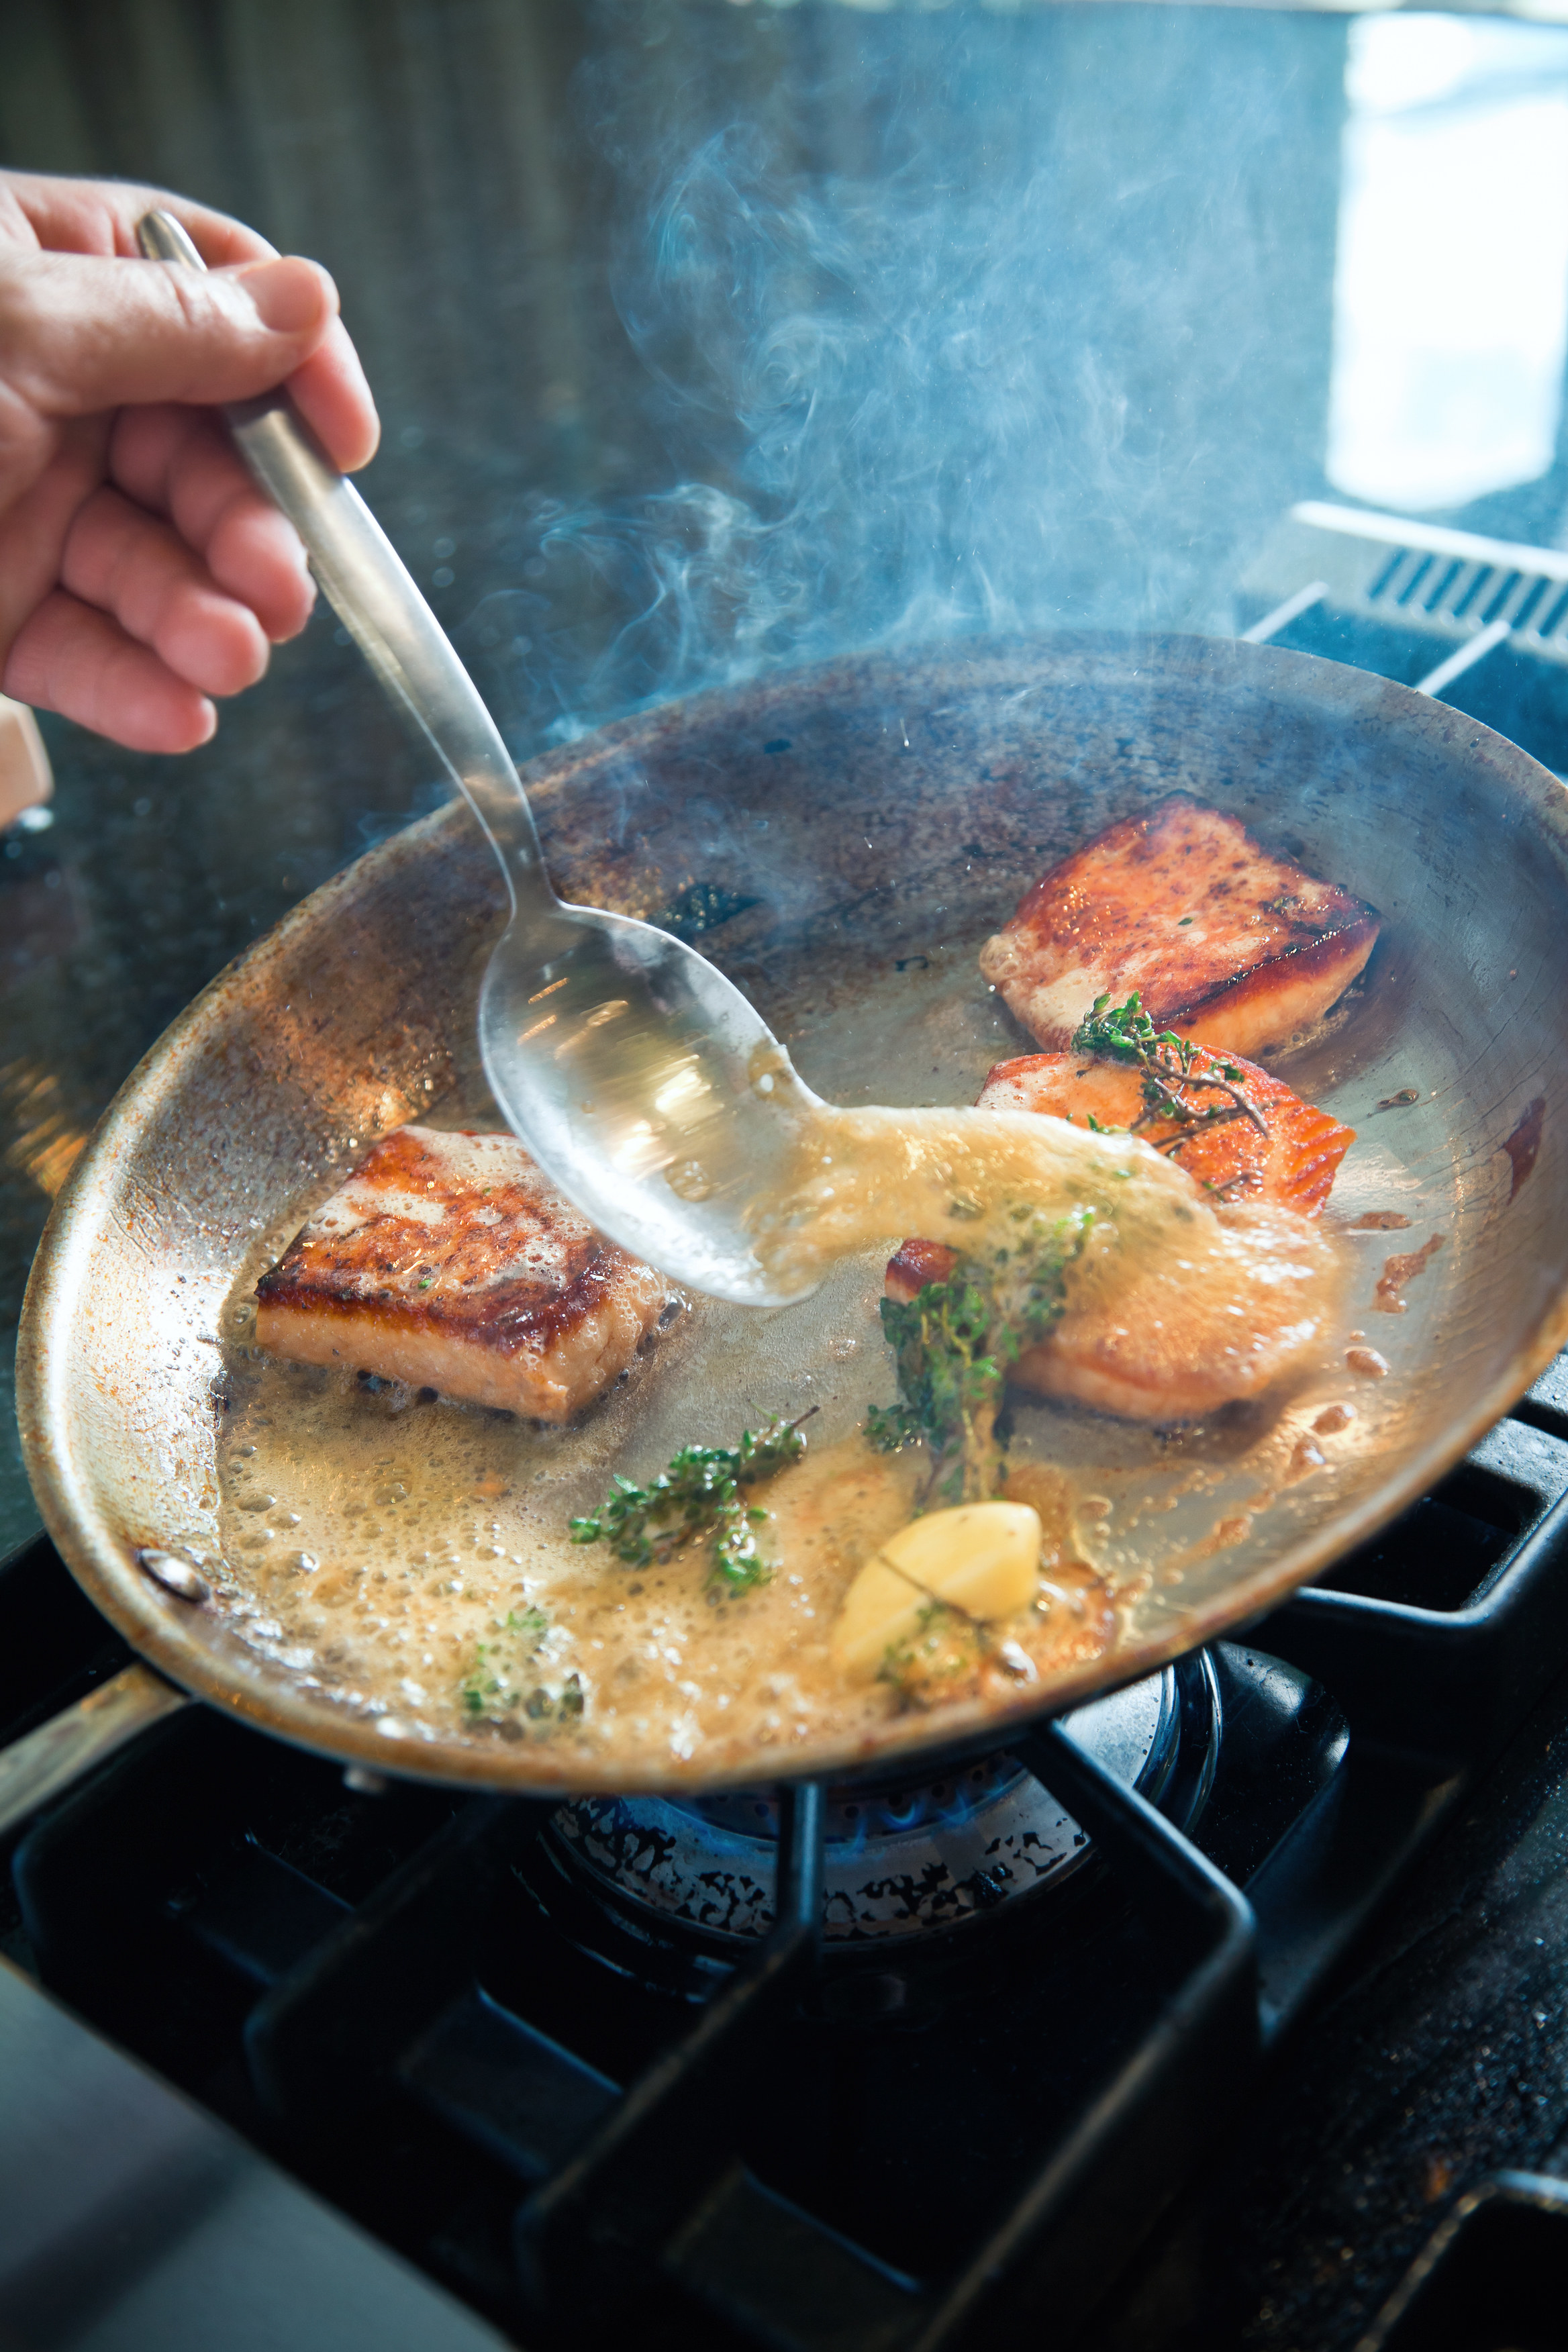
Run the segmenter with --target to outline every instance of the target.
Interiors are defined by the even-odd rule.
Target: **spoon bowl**
[[[227,409],[231,434],[254,479],[297,529],[321,589],[397,707],[416,724],[479,820],[504,874],[513,913],[481,984],[478,1028],[486,1076],[507,1121],[554,1183],[612,1240],[689,1286],[751,1305],[785,1304],[805,1293],[779,1285],[759,1260],[747,1223],[750,1203],[784,1180],[792,1137],[784,1100],[802,1108],[816,1101],[793,1073],[784,1051],[743,995],[706,960],[670,934],[625,916],[562,903],[549,883],[529,803],[500,731],[428,604],[363,499],[321,449],[284,392]],[[160,209],[138,224],[146,258],[196,269],[205,266],[181,223]]]
[[[692,1287],[749,1305],[784,1304],[805,1291],[780,1287],[757,1258],[746,1221],[750,1203],[784,1180],[792,1128],[784,1108],[815,1102],[790,1067],[785,1053],[745,997],[711,963],[670,934],[627,917],[557,903],[543,921],[520,908],[490,959],[479,996],[479,1035],[487,1079],[509,1123],[563,1191],[615,1242]]]

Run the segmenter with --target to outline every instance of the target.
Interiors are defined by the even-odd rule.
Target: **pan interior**
[[[529,773],[562,892],[685,927],[754,999],[817,1092],[844,1103],[972,1101],[991,1062],[1029,1046],[976,971],[975,950],[1041,870],[1114,819],[1179,789],[1240,815],[1264,842],[1379,906],[1385,930],[1364,982],[1280,1071],[1359,1131],[1331,1204],[1340,1228],[1373,1212],[1409,1218],[1399,1232],[1346,1232],[1347,1305],[1334,1350],[1299,1392],[1173,1433],[1021,1400],[1013,1452],[1068,1481],[1064,1640],[1035,1683],[919,1712],[882,1687],[818,1706],[769,1651],[778,1628],[823,1598],[809,1580],[714,1609],[690,1563],[649,1580],[563,1541],[567,1517],[597,1503],[612,1471],[644,1479],[686,1442],[733,1444],[742,1425],[809,1407],[819,1519],[852,1518],[865,1405],[892,1392],[875,1310],[881,1255],[844,1265],[812,1302],[768,1314],[699,1301],[576,1429],[552,1433],[259,1361],[244,1346],[249,1286],[372,1136],[413,1117],[445,1126],[492,1123],[470,1036],[476,982],[500,912],[484,856],[456,809],[388,845],[307,904],[203,997],[132,1079],[58,1210],[36,1275],[24,1340],[25,1433],[50,1528],[88,1586],[150,1655],[305,1741],[430,1775],[583,1789],[752,1780],[942,1742],[1142,1672],[1272,1601],[1400,1507],[1492,1420],[1561,1342],[1564,1265],[1563,818],[1556,782],[1474,723],[1363,675],[1268,650],[1168,640],[1163,646],[1030,645],[841,665],[630,721]],[[463,1711],[479,1645],[538,1601],[544,1579],[552,1625],[512,1729]],[[216,1603],[193,1612],[147,1583],[132,1556],[140,1544],[184,1547],[220,1563]],[[1395,1315],[1373,1304],[1385,1257],[1443,1239]],[[730,1720],[714,1712],[705,1658],[734,1661]],[[1347,1345],[1387,1359],[1385,1379],[1351,1370]],[[913,1464],[870,1468],[909,1488]],[[590,1703],[562,1706],[575,1670]]]

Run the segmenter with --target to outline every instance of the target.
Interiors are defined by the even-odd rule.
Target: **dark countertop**
[[[7,2091],[0,2119],[0,2297],[9,2342],[100,2347],[99,2352],[159,2352],[198,2342],[208,2352],[270,2352],[310,2336],[339,2352],[504,2352],[504,2338],[281,2173],[198,2108],[80,2024],[5,1961],[0,1958],[0,2068]]]
[[[1495,2169],[1568,2169],[1568,1680],[1560,1679],[1356,1948],[1337,1990],[1280,2053],[1228,2150],[1123,2287],[1094,2339],[1103,2352],[1352,2352],[1426,2240],[1462,2195]]]

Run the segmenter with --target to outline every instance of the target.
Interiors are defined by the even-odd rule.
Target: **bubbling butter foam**
[[[1220,1218],[1176,1162],[1132,1134],[1089,1131],[1048,1114],[971,1108],[837,1108],[815,1101],[802,1090],[780,1105],[795,1131],[784,1178],[754,1206],[751,1220],[758,1257],[780,1282],[813,1286],[838,1259],[886,1241],[917,1234],[975,1255],[1005,1244],[1020,1210],[1051,1220],[1087,1208],[1115,1248],[1102,1242],[1093,1254],[1104,1279],[1112,1260],[1146,1266],[1167,1251],[1185,1255],[1217,1242]]]
[[[1177,1162],[1131,1133],[1099,1133],[1046,1114],[957,1108],[839,1108],[817,1102],[802,1088],[780,1104],[795,1129],[784,1179],[752,1212],[756,1255],[781,1287],[806,1291],[841,1257],[916,1234],[982,1261],[1016,1238],[1019,1218],[1049,1222],[1089,1211],[1089,1244],[1066,1269],[1066,1312],[1055,1336],[1026,1359],[1026,1384],[1137,1417],[1185,1418],[1263,1388],[1296,1368],[1319,1342],[1333,1304],[1338,1266],[1331,1246],[1314,1223],[1288,1209],[1206,1198]]]

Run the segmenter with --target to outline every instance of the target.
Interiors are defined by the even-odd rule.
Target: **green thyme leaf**
[[[1245,1089],[1242,1071],[1230,1061],[1194,1073],[1194,1065],[1203,1048],[1170,1031],[1157,1032],[1136,991],[1121,1005],[1112,1007],[1109,994],[1100,994],[1073,1036],[1073,1050],[1123,1062],[1142,1071],[1143,1110],[1132,1129],[1166,1121],[1180,1130],[1157,1147],[1174,1154],[1199,1131],[1244,1117],[1267,1136],[1267,1123]]]
[[[616,1475],[613,1491],[599,1513],[571,1520],[571,1539],[577,1543],[608,1542],[616,1558],[633,1567],[646,1567],[663,1559],[686,1542],[700,1537],[710,1538],[710,1578],[721,1588],[738,1591],[766,1581],[772,1572],[757,1554],[753,1527],[767,1517],[762,1507],[746,1503],[742,1492],[800,1459],[806,1447],[798,1423],[774,1420],[759,1434],[744,1430],[736,1448],[685,1447],[646,1488]]]
[[[520,1737],[523,1718],[542,1731],[583,1715],[586,1699],[579,1675],[570,1673],[559,1685],[540,1679],[535,1661],[552,1622],[542,1608],[531,1604],[497,1621],[498,1640],[477,1643],[473,1665],[459,1688],[464,1712],[472,1720],[498,1725],[508,1737]]]
[[[921,1609],[914,1629],[904,1640],[889,1645],[877,1670],[877,1680],[890,1685],[905,1707],[921,1705],[938,1685],[960,1678],[972,1670],[987,1647],[987,1629],[977,1621],[938,1599]]]
[[[1025,1348],[1043,1341],[1066,1309],[1066,1272],[1082,1252],[1093,1224],[1093,1211],[1082,1207],[1051,1222],[1026,1210],[1031,1223],[1010,1244],[984,1258],[960,1258],[944,1282],[927,1285],[908,1303],[884,1297],[879,1306],[884,1332],[894,1352],[898,1402],[869,1410],[866,1434],[875,1449],[890,1453],[912,1443],[927,1443],[933,1455],[932,1486],[947,1501],[981,1500],[997,1492],[1003,1475],[1002,1449],[994,1432],[1008,1372]]]

